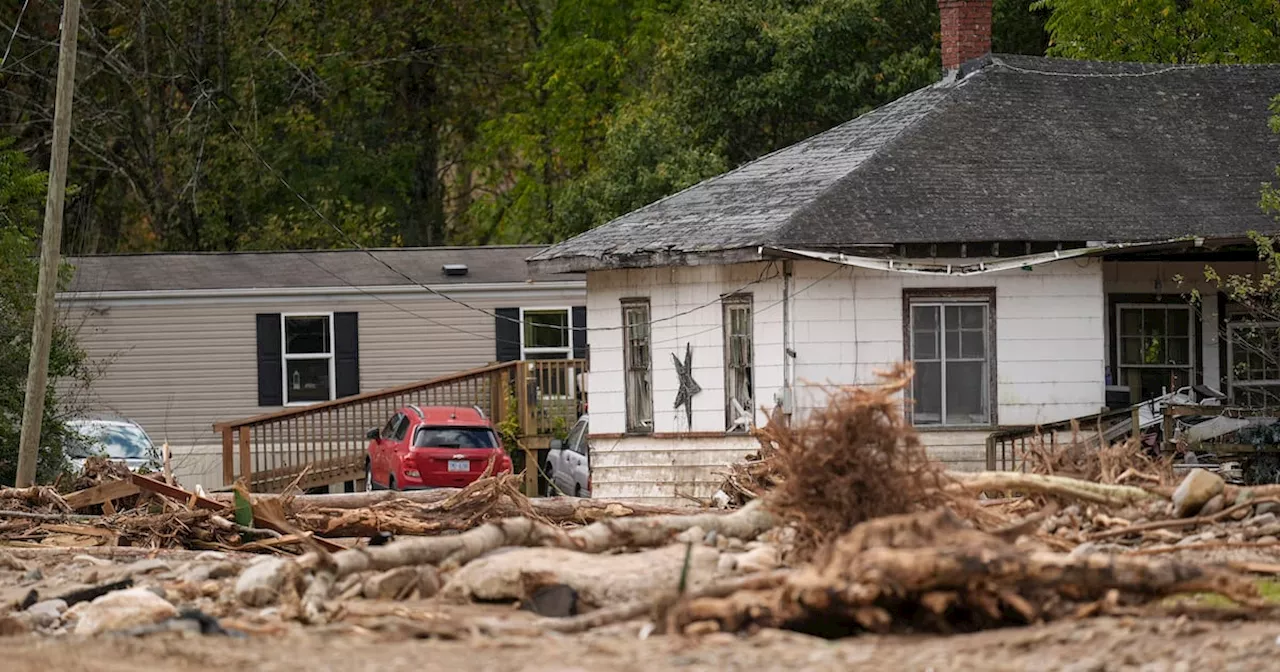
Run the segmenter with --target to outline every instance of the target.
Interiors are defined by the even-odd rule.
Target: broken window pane
[[[732,432],[745,432],[750,430],[754,423],[752,348],[752,312],[750,295],[727,297],[724,302],[726,394],[726,430]]]
[[[652,396],[650,372],[650,314],[648,300],[628,300],[623,303],[624,344],[626,415],[627,431],[652,431]]]

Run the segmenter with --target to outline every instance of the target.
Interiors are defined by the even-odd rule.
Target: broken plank
[[[131,482],[141,489],[158,494],[190,507],[199,508],[215,511],[221,511],[229,507],[225,505],[210,499],[185,490],[139,474],[133,473],[131,477]]]
[[[63,497],[72,510],[77,510],[100,504],[104,504],[113,500],[139,493],[139,487],[130,480],[110,480],[88,488],[71,493]]]
[[[41,526],[42,528],[51,532],[87,536],[93,536],[112,539],[118,535],[115,531],[88,526],[57,524],[48,523]]]

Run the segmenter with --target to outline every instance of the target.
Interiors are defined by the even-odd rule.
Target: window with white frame
[[[924,426],[979,426],[992,424],[992,345],[994,338],[991,316],[991,300],[989,295],[923,295],[910,297],[907,329],[909,336],[908,355],[914,365],[911,416],[914,424]]]
[[[1193,321],[1194,314],[1190,306],[1185,304],[1140,304],[1131,303],[1116,305],[1116,345],[1119,383],[1129,387],[1131,397],[1135,402],[1151,399],[1185,386],[1192,384],[1195,360]]]
[[[294,315],[286,314],[281,316],[282,321],[284,392],[285,404],[313,403],[334,399],[334,385],[333,322],[331,314],[308,315]]]
[[[650,432],[653,428],[653,405],[652,400],[650,307],[647,299],[627,299],[622,302],[623,320],[623,337],[626,415],[626,427],[628,432]]]
[[[1230,364],[1228,376],[1230,394],[1235,404],[1258,408],[1273,408],[1280,405],[1280,322],[1270,321],[1245,321],[1232,321],[1228,326],[1228,360]]]
[[[534,309],[522,310],[523,333],[522,344],[522,359],[572,359],[572,336],[571,310],[567,309]]]
[[[572,312],[567,309],[534,309],[522,310],[522,360],[568,360],[573,358],[572,337]],[[535,367],[539,395],[543,397],[569,397],[573,395],[573,375],[568,368],[556,366]]]
[[[723,301],[723,311],[726,388],[726,429],[730,432],[749,432],[754,425],[753,374],[752,300],[749,294],[727,296]]]

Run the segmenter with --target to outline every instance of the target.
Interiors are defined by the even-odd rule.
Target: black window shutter
[[[282,367],[283,363],[282,351],[281,318],[280,313],[256,314],[258,397],[258,406],[282,406],[284,402],[283,397]]]
[[[578,359],[586,359],[588,355],[587,327],[586,306],[576,306],[571,308],[571,319],[573,328],[572,337],[573,358]]]
[[[360,394],[358,323],[358,313],[352,312],[334,313],[335,361],[335,390],[338,398]]]
[[[500,362],[515,361],[521,359],[521,337],[520,312],[519,308],[500,308],[495,310],[496,359]]]

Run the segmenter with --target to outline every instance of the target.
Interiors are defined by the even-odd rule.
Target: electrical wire
[[[203,97],[207,97],[210,105],[232,133],[267,171],[313,214],[331,228],[356,249],[364,253],[392,273],[427,292],[472,311],[480,313],[495,319],[511,322],[524,326],[525,322],[518,318],[511,318],[486,309],[475,306],[433,288],[408,275],[381,258],[337,225],[288,182],[284,175],[264,158],[257,149],[223,111],[210,91],[206,89],[202,80],[192,68],[187,54],[162,24],[158,24],[163,35],[173,48],[179,51],[188,72]],[[718,298],[662,318],[649,320],[650,325],[672,320],[717,305],[722,299]],[[565,331],[621,331],[626,327],[581,327],[538,324],[537,327]],[[740,292],[764,281],[778,276],[764,277],[765,272],[776,264],[771,260],[756,279],[720,296]],[[150,0],[143,0],[148,7],[152,7]]]
[[[0,69],[2,69],[6,62],[11,50],[13,44],[19,31],[20,25],[30,0],[24,0],[17,17],[14,26],[11,36],[8,41],[4,52],[0,59]]]

